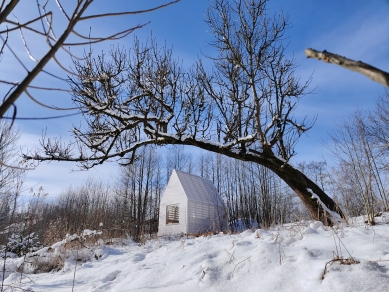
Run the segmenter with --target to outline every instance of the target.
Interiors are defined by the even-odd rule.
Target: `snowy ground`
[[[105,247],[102,251],[102,258],[81,264],[76,268],[74,287],[74,291],[221,291],[343,291],[389,291],[389,214],[378,219],[379,224],[373,227],[365,225],[361,219],[350,226],[336,229],[325,228],[320,222],[303,222],[266,230],[247,231],[234,235],[218,235],[205,237],[182,239],[173,239],[165,238],[149,241],[144,245],[140,246],[134,243],[120,247]],[[75,262],[68,261],[62,271],[42,274],[31,274],[23,276],[21,287],[30,291],[72,291]],[[20,274],[12,272],[4,282],[7,287],[20,285]],[[357,264],[345,265],[353,262],[360,262]],[[326,271],[322,280],[326,264]]]

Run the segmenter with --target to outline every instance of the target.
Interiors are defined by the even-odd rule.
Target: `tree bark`
[[[267,166],[279,176],[288,186],[292,188],[310,212],[314,220],[320,221],[327,225],[332,225],[338,221],[336,217],[329,214],[328,210],[325,210],[319,201],[312,195],[315,194],[325,206],[329,210],[338,214],[340,219],[345,219],[345,216],[335,202],[315,183],[297,169],[288,164],[279,165],[280,161],[274,161],[273,165]]]
[[[310,48],[305,50],[306,58],[313,58],[325,61],[325,62],[335,64],[345,68],[362,74],[368,77],[372,80],[381,84],[389,88],[389,73],[367,64],[360,61],[355,61],[339,55],[328,52],[325,50],[321,52]]]

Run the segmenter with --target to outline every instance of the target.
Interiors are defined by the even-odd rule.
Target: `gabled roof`
[[[176,170],[175,171],[184,190],[189,200],[191,200],[211,204],[222,206],[224,205],[219,196],[216,189],[213,184],[211,180],[198,176],[184,172]]]

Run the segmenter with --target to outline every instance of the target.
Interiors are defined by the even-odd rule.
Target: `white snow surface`
[[[125,246],[102,246],[100,259],[78,264],[75,275],[74,291],[216,291],[332,291],[389,291],[389,212],[377,218],[378,224],[374,227],[366,225],[362,217],[357,218],[348,226],[343,225],[333,228],[323,226],[321,222],[301,222],[263,230],[248,230],[236,235],[220,234],[206,237],[190,238],[166,237],[148,241],[142,246],[131,241]],[[68,261],[62,271],[47,273],[25,275],[20,285],[20,273],[13,272],[5,280],[4,285],[20,286],[29,291],[72,291],[75,262]],[[346,259],[351,257],[360,264],[342,265],[338,260],[328,265],[323,280],[322,277],[326,264],[336,256]]]

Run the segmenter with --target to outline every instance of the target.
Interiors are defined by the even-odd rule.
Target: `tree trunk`
[[[276,174],[290,187],[292,188],[310,212],[313,219],[321,222],[327,226],[331,226],[341,219],[345,219],[344,215],[337,204],[315,183],[300,171],[282,160],[269,151],[260,152],[250,149],[246,152],[238,152],[234,149],[223,148],[216,144],[209,143],[189,137],[179,140],[172,137],[164,137],[163,141],[159,140],[156,144],[171,144],[192,145],[210,151],[228,156],[239,160],[257,163],[272,170]],[[315,197],[320,198],[320,203]]]
[[[290,187],[292,188],[302,201],[309,211],[314,219],[322,222],[326,225],[332,225],[337,222],[337,219],[345,219],[344,215],[336,203],[315,183],[297,169],[288,164],[281,166],[268,167],[273,171]],[[328,210],[337,213],[339,217],[335,214],[329,214]],[[316,196],[319,198],[322,204],[317,200]],[[322,203],[326,208],[327,210],[323,209]]]

